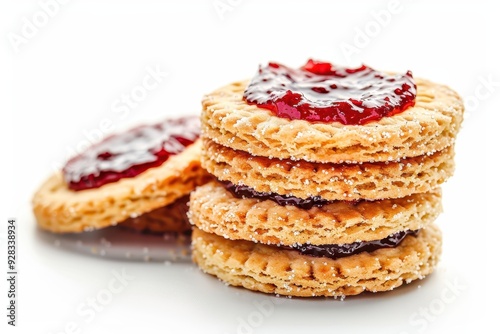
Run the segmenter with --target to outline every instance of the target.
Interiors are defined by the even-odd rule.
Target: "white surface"
[[[45,243],[59,248],[66,252],[73,252],[110,260],[157,262],[168,264],[172,262],[191,262],[191,239],[188,235],[172,233],[159,234],[141,233],[120,228],[111,227],[84,233],[56,234],[40,229],[37,230],[36,238]]]
[[[128,333],[151,332],[188,333],[312,333],[321,332],[350,333],[407,333],[478,332],[487,328],[497,328],[497,307],[492,307],[499,300],[497,247],[500,224],[497,215],[499,182],[495,160],[498,151],[500,58],[497,35],[500,28],[497,10],[488,1],[403,1],[400,13],[391,16],[388,24],[370,38],[354,57],[347,60],[339,45],[352,44],[359,29],[376,29],[374,12],[388,8],[387,1],[266,1],[262,0],[142,1],[90,1],[75,0],[62,5],[57,14],[15,53],[8,39],[9,33],[20,33],[26,16],[29,20],[41,10],[38,1],[1,1],[0,20],[3,32],[0,66],[2,99],[0,128],[2,146],[1,235],[5,235],[7,217],[16,217],[19,225],[19,269],[18,328],[8,328],[8,333]],[[376,68],[398,71],[412,69],[415,75],[450,85],[466,98],[470,107],[457,143],[456,174],[444,187],[445,212],[438,220],[444,234],[444,252],[437,272],[425,280],[390,293],[349,298],[345,301],[325,300],[280,299],[229,287],[202,273],[190,264],[136,263],[97,258],[66,251],[44,241],[37,232],[28,202],[35,189],[67,156],[67,151],[86,140],[85,132],[95,131],[106,118],[117,129],[139,122],[200,111],[200,96],[223,84],[252,76],[260,63],[273,60],[299,67],[309,56],[344,64],[363,62]],[[124,118],[125,109],[113,110],[114,103],[142,83],[148,68],[158,67],[169,74]],[[5,245],[2,241],[0,287],[0,310],[6,306]],[[86,303],[97,296],[109,303],[93,316]],[[117,288],[115,275],[123,270],[132,278],[110,293],[108,285]],[[230,3],[231,8],[220,17],[213,6],[222,3]],[[481,83],[489,78],[496,82],[489,92]],[[6,318],[2,310],[0,332],[5,333]],[[459,284],[459,290],[450,290],[450,284]],[[75,323],[78,331],[65,330]],[[429,309],[427,318],[419,313]]]

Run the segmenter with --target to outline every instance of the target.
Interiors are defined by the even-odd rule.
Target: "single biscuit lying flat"
[[[365,291],[375,292],[391,290],[401,285],[424,277],[433,271],[441,251],[441,234],[438,228],[432,224],[415,236],[407,236],[400,245],[394,248],[384,248],[368,253],[366,252],[334,260],[329,258],[307,256],[294,251],[247,241],[225,239],[214,234],[204,232],[196,228],[193,232],[193,259],[202,270],[234,286],[242,286],[251,290],[284,295],[305,297],[318,296],[340,296],[355,295]]]
[[[59,233],[85,231],[115,225],[131,217],[135,217],[169,204],[192,191],[196,186],[204,183],[209,177],[201,168],[199,159],[202,142],[198,141],[188,147],[180,154],[172,156],[160,166],[152,168],[132,178],[124,178],[118,181],[104,185],[98,188],[79,191],[73,191],[68,188],[61,173],[56,173],[47,180],[34,195],[32,203],[35,216],[39,225],[46,230]]]
[[[316,207],[306,210],[291,206],[281,206],[271,200],[262,201],[250,198],[244,199],[236,198],[218,182],[210,182],[205,185],[198,187],[191,195],[189,216],[191,223],[205,232],[214,233],[229,239],[236,240],[240,239],[268,244],[281,244],[290,246],[297,243],[302,244],[309,243],[314,245],[331,244],[343,244],[364,241],[380,240],[396,232],[408,230],[417,230],[431,224],[442,210],[440,189],[428,193],[416,194],[401,199],[390,199],[354,204],[341,201],[326,205],[320,208]]]
[[[271,192],[303,198],[318,196],[328,200],[352,200],[363,199],[374,200],[388,198],[399,198],[413,194],[430,191],[438,186],[451,177],[454,171],[454,155],[453,146],[433,154],[403,159],[398,162],[350,164],[314,163],[303,161],[292,161],[253,156],[243,151],[236,151],[218,144],[204,137],[204,146],[202,156],[202,166],[210,173],[214,175],[220,180],[229,181],[235,184],[244,184],[260,192]]]
[[[448,87],[416,78],[417,89],[416,104],[403,112],[362,126],[354,125],[343,125],[339,123],[312,123],[302,120],[289,120],[275,116],[268,110],[247,104],[243,99],[243,93],[249,81],[236,82],[221,88],[203,97],[202,130],[207,137],[219,144],[256,155],[285,159],[335,163],[352,162],[393,161],[408,157],[413,157],[440,151],[453,144],[463,118],[464,106],[459,95]]]

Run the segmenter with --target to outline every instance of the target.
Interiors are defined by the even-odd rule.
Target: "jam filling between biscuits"
[[[303,244],[291,246],[277,246],[281,248],[298,251],[302,254],[318,257],[326,257],[334,259],[345,257],[365,252],[371,252],[381,248],[391,248],[396,247],[408,236],[416,236],[419,230],[407,230],[394,233],[383,239],[371,241],[361,241],[348,244],[327,244],[321,245]],[[317,197],[311,197],[307,199],[303,199],[292,196],[285,196],[274,193],[267,193],[259,192],[249,186],[243,185],[236,185],[228,181],[222,181],[218,180],[234,197],[241,198],[254,198],[260,200],[271,200],[282,206],[291,205],[307,210],[313,207],[320,207],[337,201],[330,201]],[[350,202],[344,201],[356,205],[359,201]]]
[[[271,62],[266,66],[260,66],[258,72],[253,78],[243,94],[243,100],[250,104],[270,110],[277,116],[293,120],[297,119],[312,122],[322,122],[326,123],[339,122],[345,125],[361,125],[400,113],[415,105],[417,87],[410,70],[403,74],[390,74],[378,71],[364,65],[357,68],[340,67],[327,62],[309,60],[304,66],[298,69],[294,69],[278,63]]]
[[[333,203],[340,201],[331,201],[317,196],[309,197],[305,199],[300,198],[290,195],[282,195],[271,192],[257,192],[254,188],[241,184],[234,184],[229,181],[224,181],[218,180],[224,187],[227,190],[235,197],[240,198],[253,198],[261,200],[271,200],[282,206],[292,205],[305,210],[309,210],[313,207],[321,207]],[[355,201],[342,201],[350,204],[355,205],[364,200],[357,200]]]
[[[365,252],[372,252],[378,249],[385,248],[392,248],[396,247],[408,236],[416,236],[420,230],[408,230],[394,233],[383,239],[379,240],[354,242],[349,244],[332,244],[318,245],[306,244],[290,246],[281,246],[279,247],[298,251],[302,254],[317,257],[326,257],[336,259],[353,255]]]
[[[151,168],[160,166],[171,156],[181,153],[199,138],[200,132],[200,122],[197,116],[166,120],[155,124],[138,126],[123,133],[113,135],[90,147],[85,151],[69,160],[63,168],[63,176],[70,189],[77,191],[88,189],[97,188],[109,183],[118,181],[123,178],[132,178]]]

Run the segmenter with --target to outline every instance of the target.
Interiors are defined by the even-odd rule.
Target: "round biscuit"
[[[115,225],[131,217],[135,217],[167,205],[179,198],[188,194],[197,186],[208,180],[209,176],[201,167],[200,161],[201,141],[199,140],[179,154],[171,157],[160,166],[152,168],[132,178],[124,178],[116,182],[110,183],[98,188],[76,191],[70,190],[63,179],[62,173],[58,172],[47,179],[36,192],[32,200],[33,212],[40,227],[49,231],[59,233],[78,232],[102,228]]]
[[[422,279],[434,270],[441,252],[441,232],[434,224],[420,231],[416,237],[407,236],[400,245],[394,248],[383,248],[369,253],[365,252],[347,257],[336,259],[313,257],[301,254],[296,251],[280,249],[274,246],[239,240],[228,240],[214,234],[207,233],[195,228],[193,232],[193,261],[205,272],[215,276],[228,284],[266,293],[303,297],[326,296],[340,296],[357,295],[364,291],[375,292],[388,291],[417,279]]]
[[[448,87],[426,80],[416,78],[417,93],[415,106],[408,109],[401,113],[362,125],[344,125],[338,122],[328,123],[313,123],[303,120],[291,120],[275,116],[271,111],[248,104],[243,99],[243,93],[249,81],[240,81],[224,86],[205,96],[202,102],[202,132],[209,138],[219,144],[255,155],[284,159],[339,163],[351,162],[395,161],[407,157],[414,157],[439,151],[453,144],[463,118],[464,105],[458,94]]]
[[[329,244],[345,244],[361,241],[379,240],[399,231],[420,229],[432,223],[442,211],[440,188],[431,192],[411,195],[403,198],[374,201],[363,201],[356,204],[340,201],[320,207],[316,207],[306,210],[292,206],[281,206],[271,200],[243,199],[235,197],[218,182],[208,182],[191,193],[188,216],[192,224],[208,233],[213,233],[234,240],[245,240],[267,244],[291,245],[308,243],[316,245]]]
[[[202,156],[202,166],[210,173],[214,175],[220,180],[249,186],[260,192],[271,192],[283,195],[290,195],[301,198],[318,196],[328,200],[356,200],[363,199],[374,200],[388,198],[399,198],[413,194],[431,191],[451,177],[454,171],[454,153],[453,146],[433,154],[403,159],[398,162],[384,162],[352,164],[316,163],[301,161],[284,160],[253,156],[242,151],[236,151],[225,147],[205,138]]]

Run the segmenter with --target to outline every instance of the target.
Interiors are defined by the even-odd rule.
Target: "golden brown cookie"
[[[433,154],[403,159],[398,162],[350,164],[316,163],[301,161],[284,160],[253,156],[245,152],[230,149],[205,138],[202,156],[202,166],[210,173],[214,175],[220,180],[229,181],[236,184],[241,183],[251,187],[260,192],[271,192],[303,198],[318,196],[330,200],[344,200],[398,198],[413,194],[431,191],[452,176],[454,169],[454,155],[453,146]]]
[[[363,125],[343,125],[339,123],[312,123],[302,120],[290,120],[275,116],[268,110],[247,104],[243,99],[243,93],[249,81],[236,82],[218,89],[204,97],[202,115],[202,130],[207,137],[219,144],[255,155],[284,159],[339,163],[351,162],[395,161],[407,157],[415,157],[443,150],[453,144],[463,118],[464,106],[458,94],[446,86],[438,84],[422,79],[416,79],[417,89],[416,104],[402,113]]]
[[[433,223],[415,236],[407,236],[400,245],[394,248],[383,248],[369,253],[365,252],[334,260],[329,258],[303,255],[299,252],[247,241],[225,239],[214,234],[204,232],[196,228],[193,232],[193,259],[202,270],[217,277],[228,284],[239,286],[252,290],[283,295],[306,297],[319,296],[339,296],[356,295],[364,291],[376,292],[391,290],[401,285],[424,277],[432,272],[437,263],[441,250],[441,233]]]
[[[97,188],[78,191],[69,190],[60,173],[54,174],[41,186],[35,194],[32,201],[34,213],[39,225],[46,230],[59,233],[85,231],[115,225],[131,217],[135,217],[167,205],[188,194],[197,186],[207,181],[209,177],[201,167],[200,163],[201,141],[199,140],[179,154],[171,157],[159,167],[151,168],[133,178],[124,178],[116,182],[107,184]]]
[[[151,211],[135,217],[131,217],[120,223],[118,226],[121,227],[138,232],[155,233],[167,233],[172,232],[181,233],[190,232],[192,228],[187,217],[189,194],[180,198],[168,205]]]
[[[441,193],[439,189],[428,193],[416,194],[398,199],[389,199],[370,202],[364,201],[354,204],[342,201],[306,210],[293,206],[281,206],[271,200],[260,201],[252,198],[244,199],[236,198],[218,182],[210,182],[197,188],[191,195],[189,216],[191,223],[205,232],[214,233],[229,239],[237,240],[242,239],[261,243],[290,245],[308,243],[316,245],[327,244],[342,244],[363,241],[379,240],[399,231],[420,229],[432,223],[442,211],[441,202]]]

